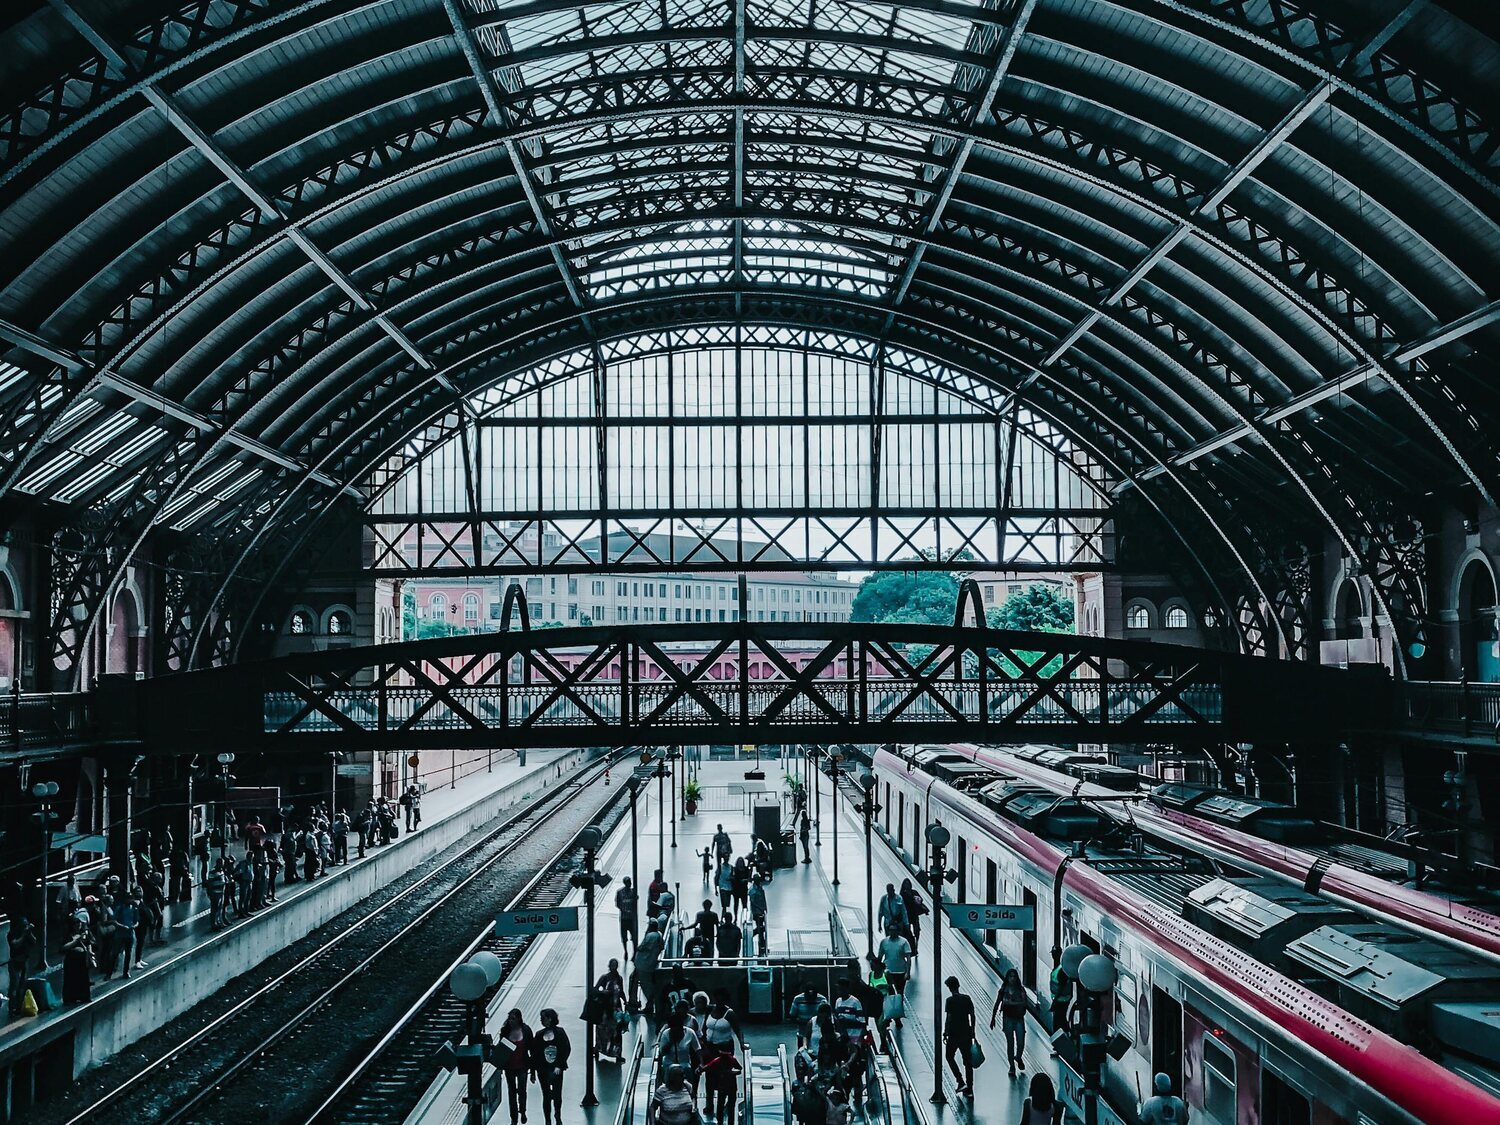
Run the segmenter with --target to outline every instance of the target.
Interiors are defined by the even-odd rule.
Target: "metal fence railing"
[[[1500,683],[1477,683],[1461,681],[1409,681],[1404,684],[1404,717],[1408,724],[1424,729],[1431,729],[1468,735],[1493,736],[1500,742]]]

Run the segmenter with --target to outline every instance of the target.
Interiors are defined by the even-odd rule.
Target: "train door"
[[[969,902],[968,892],[969,850],[964,838],[960,835],[957,839],[958,876],[957,889],[958,894],[957,901],[962,902]]]
[[[1183,1022],[1181,1004],[1158,986],[1152,989],[1152,1004],[1151,1049],[1153,1073],[1166,1073],[1172,1080],[1174,1090],[1183,1091]]]
[[[1022,946],[1022,963],[1021,968],[1023,983],[1027,989],[1036,990],[1038,972],[1037,955],[1038,945],[1036,927],[1023,931]],[[1033,918],[1038,915],[1036,893],[1026,888],[1023,892],[1023,902],[1032,909]]]
[[[904,794],[898,794],[897,822],[896,835],[899,848],[904,850],[906,846],[905,841],[904,829],[905,815],[904,817],[905,803]]]
[[[1269,1069],[1263,1067],[1261,1071],[1260,1116],[1261,1125],[1311,1125],[1311,1106],[1308,1098]]]
[[[998,879],[998,868],[995,860],[987,858],[985,862],[986,867],[985,884],[985,902],[989,904],[997,904],[999,892]],[[993,948],[998,948],[998,930],[986,930],[985,935],[985,941]]]

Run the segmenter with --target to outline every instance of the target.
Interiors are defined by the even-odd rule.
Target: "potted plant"
[[[684,810],[687,815],[696,815],[698,802],[701,798],[701,785],[696,779],[690,779],[684,784],[683,791]]]

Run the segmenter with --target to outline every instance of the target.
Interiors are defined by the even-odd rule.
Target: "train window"
[[[1121,966],[1118,971],[1114,994],[1114,1015],[1113,1030],[1134,1042],[1136,1035],[1136,1007],[1138,999],[1138,983],[1135,975]]]
[[[1235,1060],[1230,1050],[1212,1035],[1205,1034],[1203,1038],[1203,1087],[1205,1112],[1219,1122],[1232,1122],[1236,1120],[1237,1105]]]
[[[1310,1125],[1311,1116],[1309,1099],[1268,1069],[1263,1068],[1261,1072],[1261,1125]]]

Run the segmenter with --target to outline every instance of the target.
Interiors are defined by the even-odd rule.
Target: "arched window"
[[[1163,622],[1165,628],[1174,629],[1184,629],[1189,627],[1189,616],[1185,608],[1179,605],[1172,605],[1165,611]]]
[[[311,615],[305,611],[299,610],[293,612],[289,620],[288,632],[293,635],[304,635],[310,633],[312,629]]]
[[[463,600],[465,625],[469,627],[477,626],[480,615],[480,599],[478,595],[470,593],[465,595]]]
[[[327,625],[327,633],[331,636],[342,636],[350,634],[351,622],[348,614],[341,610],[336,610],[329,614]]]
[[[442,592],[432,594],[429,602],[431,619],[439,620],[445,619],[447,615],[448,599]]]
[[[1149,609],[1143,604],[1137,603],[1128,607],[1126,613],[1126,627],[1130,629],[1151,629],[1151,617]]]

